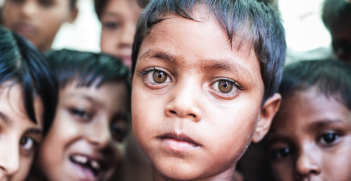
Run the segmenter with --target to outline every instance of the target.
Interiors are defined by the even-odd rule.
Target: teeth
[[[92,162],[91,160],[91,167],[97,170],[100,169],[100,165],[97,161],[93,160]]]
[[[73,159],[77,162],[82,164],[86,164],[88,160],[88,158],[84,156],[79,155],[75,155],[74,157],[73,155]]]

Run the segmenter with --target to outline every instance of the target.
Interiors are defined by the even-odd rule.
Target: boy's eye
[[[157,83],[164,83],[167,79],[167,75],[166,73],[162,71],[156,71],[158,70],[154,71],[153,76],[153,80]]]
[[[105,22],[103,25],[105,28],[113,30],[116,29],[120,27],[120,24],[115,22]]]
[[[40,5],[44,7],[49,7],[53,4],[52,0],[40,0]]]
[[[88,120],[91,118],[90,114],[83,110],[77,109],[70,109],[71,114],[72,114],[77,117],[81,119]]]
[[[127,130],[123,128],[117,124],[114,124],[113,126],[112,124],[111,131],[114,139],[120,142],[125,138],[127,134]]]
[[[335,142],[339,139],[339,135],[338,135],[335,133],[325,133],[327,134],[323,134],[320,139],[321,143],[325,145],[331,144]]]
[[[236,84],[235,86],[235,82],[228,80],[220,79],[222,80],[219,80],[213,83],[213,89],[214,89],[219,92],[227,94],[233,92],[235,92],[239,90],[237,86]]]
[[[36,145],[36,143],[32,138],[26,137],[22,137],[20,141],[20,145],[23,146],[21,147],[27,151],[32,152],[34,149]]]
[[[291,155],[292,152],[290,148],[288,147],[283,147],[285,148],[281,148],[276,150],[272,152],[271,157],[273,159],[281,159],[286,157],[290,155]]]

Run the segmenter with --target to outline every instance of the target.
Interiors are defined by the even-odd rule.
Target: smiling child
[[[25,180],[30,169],[37,148],[41,142],[42,138],[48,131],[53,119],[55,113],[57,98],[57,85],[54,77],[50,72],[49,67],[43,56],[25,39],[10,31],[0,26],[0,169],[0,180],[16,181],[21,180]]]
[[[2,8],[2,21],[3,26],[12,30],[25,37],[29,40],[42,52],[50,50],[55,37],[62,24],[66,22],[72,22],[76,19],[78,12],[76,5],[76,0],[5,0],[4,4]]]
[[[350,170],[351,164],[351,73],[351,65],[343,62],[335,61],[307,61],[290,65],[284,69],[283,78],[279,91],[283,98],[281,107],[273,121],[271,130],[269,132],[266,139],[271,155],[271,159],[272,173],[278,181],[308,180],[339,181],[351,180],[351,174]]]
[[[280,95],[276,93],[280,80],[286,50],[284,31],[278,15],[268,2],[263,1],[241,0],[232,1],[220,0],[212,1],[208,0],[182,0],[176,1],[156,0],[149,3],[139,20],[133,46],[132,63],[133,82],[132,99],[132,114],[133,128],[137,141],[153,165],[154,180],[233,180],[236,163],[252,140],[256,142],[260,141],[269,129],[271,121],[280,104]]]
[[[130,92],[129,71],[119,60],[107,55],[73,51],[71,50],[52,51],[47,54],[48,62],[52,67],[58,79],[59,85],[59,98],[56,115],[51,129],[40,148],[35,167],[30,176],[32,180],[90,180],[109,180],[115,172],[120,169],[122,160],[124,155],[125,139],[129,129],[130,109]]]

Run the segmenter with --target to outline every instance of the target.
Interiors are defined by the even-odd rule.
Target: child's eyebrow
[[[230,72],[234,74],[237,74],[238,72],[243,73],[249,75],[250,71],[245,67],[241,65],[235,61],[227,59],[213,59],[211,58],[206,60],[202,60],[201,68],[209,70],[218,69],[216,70],[221,69]],[[151,49],[143,53],[140,57],[140,59],[147,58],[155,58],[168,62],[175,64],[177,64],[179,59],[183,59],[183,57],[171,54],[170,53],[158,50],[151,50]]]
[[[11,125],[12,124],[12,120],[6,115],[4,113],[0,112],[0,117],[7,125]]]
[[[315,130],[319,128],[322,128],[330,125],[337,124],[341,124],[345,123],[344,121],[337,119],[326,119],[322,120],[319,120],[310,124],[309,127],[310,130]]]

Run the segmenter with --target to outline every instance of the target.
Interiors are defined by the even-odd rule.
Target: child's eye
[[[88,120],[91,118],[91,115],[87,112],[81,109],[76,109],[74,108],[69,110],[71,114],[72,114],[77,117],[81,119]]]
[[[35,150],[36,143],[32,138],[26,137],[22,137],[20,140],[20,144],[23,149],[29,152],[31,152]]]
[[[102,24],[104,25],[103,26],[108,29],[113,30],[114,30],[120,27],[120,23],[114,22],[106,22]]]
[[[113,126],[112,124],[111,131],[114,139],[120,142],[126,137],[128,131],[117,124],[114,124]]]
[[[287,157],[292,154],[292,152],[291,148],[287,147],[283,147],[285,148],[281,148],[276,150],[271,153],[271,158],[274,159],[281,159]]]
[[[338,141],[340,138],[341,137],[337,134],[333,132],[329,132],[331,133],[326,133],[321,136],[320,140],[321,144],[325,145],[329,145],[334,143]]]
[[[53,3],[52,0],[40,0],[40,5],[44,7],[48,7],[52,6]]]
[[[151,68],[139,74],[140,75],[144,76],[144,81],[151,84],[155,85],[167,83],[171,82],[171,78],[170,77],[165,71],[159,70],[155,68]]]
[[[238,90],[234,84],[235,84],[235,83],[229,80],[219,80],[215,82],[214,81],[213,88],[217,91],[219,91],[223,93],[230,93],[233,89],[234,88],[235,93],[237,89]]]

